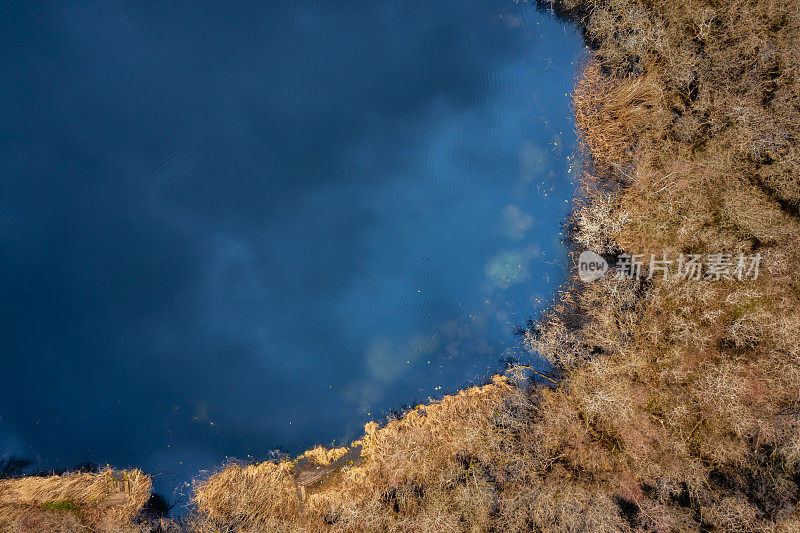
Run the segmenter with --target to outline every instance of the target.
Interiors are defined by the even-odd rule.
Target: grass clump
[[[43,510],[48,511],[62,511],[69,512],[77,514],[79,510],[77,504],[71,500],[58,500],[54,501],[50,501],[42,503],[39,507]]]
[[[84,473],[71,473],[41,477],[37,476],[0,480],[0,531],[40,532],[51,531],[103,531],[114,532],[139,530],[136,519],[151,496],[151,479],[138,470],[120,471],[106,469],[98,472]]]

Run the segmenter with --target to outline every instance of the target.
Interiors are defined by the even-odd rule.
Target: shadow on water
[[[32,460],[20,458],[16,456],[0,458],[0,479],[6,479],[24,476],[37,477],[45,477],[55,475],[61,475],[69,473],[95,473],[101,470],[100,465],[94,462],[88,461],[76,464],[72,466],[53,469],[39,469],[27,471],[29,466],[36,464]]]
[[[19,458],[15,456],[13,456],[6,458],[0,458],[0,479],[11,478],[22,474],[25,468],[30,465],[33,461]]]
[[[143,520],[148,521],[155,521],[161,518],[166,518],[172,510],[174,508],[183,500],[179,498],[172,505],[165,497],[158,493],[153,493],[140,512]]]

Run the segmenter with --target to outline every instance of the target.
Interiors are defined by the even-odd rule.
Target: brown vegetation
[[[584,194],[572,219],[576,246],[604,253],[760,253],[764,259],[757,281],[616,280],[610,277],[566,291],[559,305],[527,334],[528,344],[561,368],[563,378],[555,388],[527,387],[508,377],[419,408],[382,428],[370,424],[360,443],[362,461],[344,462],[330,475],[307,486],[299,483],[296,461],[229,466],[196,486],[193,528],[199,531],[714,531],[800,531],[800,273],[800,5],[793,1],[566,0],[552,4],[557,11],[580,22],[596,52],[577,83],[574,98],[576,122],[593,163],[583,180]],[[349,451],[317,450],[303,460],[322,466],[331,464]]]
[[[142,531],[133,521],[151,496],[151,479],[138,470],[120,471],[106,469],[96,473],[77,473],[44,477],[28,477],[0,481],[0,531],[27,533],[87,531]]]

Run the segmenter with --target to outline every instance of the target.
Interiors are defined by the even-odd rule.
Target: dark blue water
[[[264,457],[275,447],[294,453],[318,443],[344,442],[359,436],[366,420],[384,417],[391,409],[481,381],[508,355],[531,359],[519,349],[512,329],[543,310],[563,279],[564,251],[559,234],[572,192],[574,138],[567,95],[583,48],[578,34],[546,14],[512,0],[297,2],[3,2],[0,6],[0,416],[0,454],[34,459],[33,468],[56,468],[86,461],[140,467],[157,474],[156,485],[165,492],[229,457]]]

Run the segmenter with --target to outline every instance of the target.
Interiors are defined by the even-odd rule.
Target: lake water
[[[174,501],[174,488],[230,457],[263,459],[276,447],[293,454],[319,443],[343,443],[360,436],[367,420],[384,418],[391,410],[483,381],[509,356],[540,365],[520,348],[512,330],[547,307],[564,278],[565,251],[560,234],[578,172],[568,94],[584,49],[576,31],[528,4],[508,0],[297,2],[103,2],[4,2],[0,8],[0,352],[0,455],[32,459],[31,469],[59,468],[84,462],[140,467],[156,475],[156,487]]]

